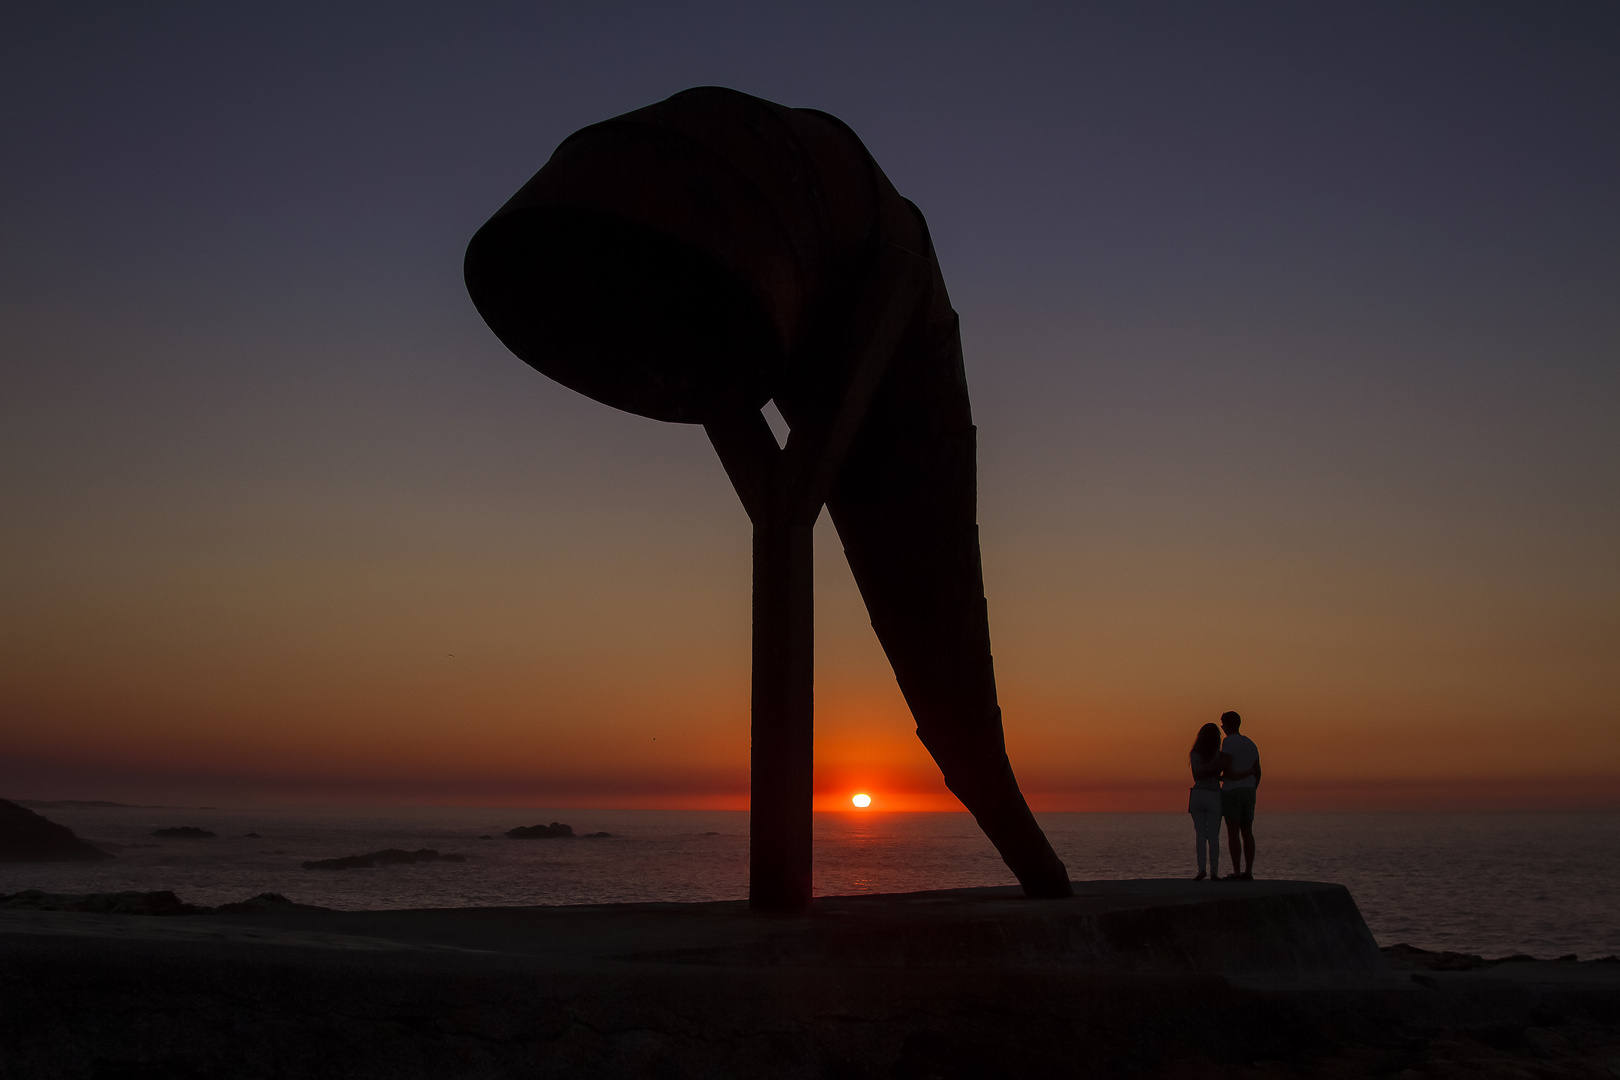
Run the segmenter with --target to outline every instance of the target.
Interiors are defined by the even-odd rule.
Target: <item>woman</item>
[[[1192,816],[1195,830],[1198,872],[1194,880],[1219,879],[1218,866],[1220,830],[1222,811],[1220,784],[1223,769],[1229,766],[1229,757],[1220,752],[1221,731],[1215,723],[1207,723],[1200,729],[1190,752],[1190,763],[1194,783],[1190,791],[1188,812]],[[1208,867],[1206,872],[1206,844]]]

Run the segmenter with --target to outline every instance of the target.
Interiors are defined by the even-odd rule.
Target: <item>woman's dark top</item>
[[[1206,758],[1201,758],[1194,754],[1189,755],[1195,790],[1199,789],[1219,791],[1221,770],[1218,752]]]

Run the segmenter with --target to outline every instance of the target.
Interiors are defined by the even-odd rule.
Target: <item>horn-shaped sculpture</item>
[[[465,260],[466,285],[482,317],[511,351],[542,373],[605,404],[659,420],[703,424],[754,526],[750,904],[760,909],[802,910],[811,900],[813,673],[812,535],[823,504],[828,507],[878,635],[928,751],[1030,896],[1069,896],[1068,874],[1027,807],[1006,756],[994,680],[977,533],[975,443],[957,325],[921,213],[895,190],[853,131],[826,113],[785,107],[722,88],[699,88],[576,132],[472,239]],[[773,399],[791,431],[780,449],[760,409]]]

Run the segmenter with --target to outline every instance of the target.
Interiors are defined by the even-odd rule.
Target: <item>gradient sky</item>
[[[572,130],[698,84],[719,84],[843,117],[928,218],[962,327],[980,440],[981,543],[1012,762],[1037,809],[1183,809],[1187,750],[1197,726],[1234,707],[1262,749],[1272,807],[1620,806],[1620,6],[1604,3],[748,4],[10,4],[0,40],[0,794],[17,797],[669,806],[746,805],[749,525],[701,431],[617,413],[553,384],[508,354],[475,314],[459,276],[466,240]],[[948,808],[824,519],[818,530],[818,789],[827,807],[866,787],[887,808]]]

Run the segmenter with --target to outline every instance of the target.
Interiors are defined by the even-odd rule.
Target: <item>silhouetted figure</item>
[[[1222,775],[1221,803],[1228,834],[1229,850],[1234,869],[1229,877],[1236,880],[1251,880],[1255,843],[1252,831],[1255,811],[1257,789],[1261,776],[1259,753],[1254,742],[1239,732],[1241,717],[1237,712],[1229,711],[1222,714],[1220,721],[1226,736],[1221,745],[1222,756],[1228,759]]]
[[[472,239],[464,262],[468,291],[487,324],[516,355],[550,377],[609,405],[656,419],[703,424],[754,526],[750,901],[757,908],[799,909],[810,901],[813,696],[812,526],[827,506],[875,628],[925,743],[947,780],[1031,896],[1069,896],[1068,876],[1025,803],[1007,759],[995,686],[977,535],[975,441],[957,326],[924,218],[898,193],[850,128],[824,112],[788,108],[730,90],[707,86],[576,132]],[[760,409],[773,400],[792,429],[786,448],[779,448]]]
[[[1215,724],[1207,723],[1199,730],[1189,755],[1193,782],[1190,790],[1188,811],[1192,818],[1195,831],[1197,874],[1194,880],[1218,879],[1220,824],[1222,816],[1222,799],[1220,779],[1224,768],[1230,759],[1220,752],[1221,732]]]

